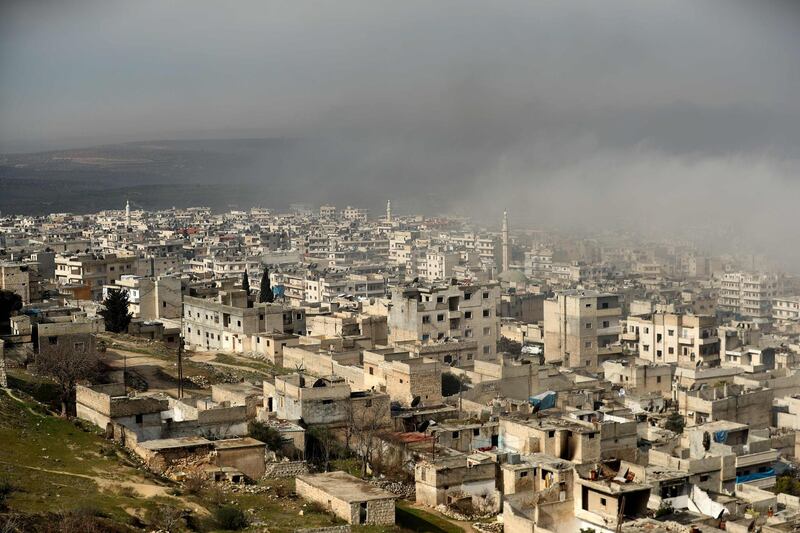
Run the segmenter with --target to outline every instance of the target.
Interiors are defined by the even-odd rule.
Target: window
[[[658,358],[662,357],[662,349],[661,351],[660,349],[656,351],[656,354]]]
[[[329,399],[324,399],[322,402],[323,405],[333,404],[333,400]]]
[[[58,340],[57,336],[49,336],[48,339],[48,343],[51,345],[56,345],[58,344]]]
[[[483,352],[486,356],[487,355],[490,353],[490,345],[489,347],[488,345],[483,347]]]
[[[368,399],[366,400],[365,401],[365,407],[372,407],[372,399]]]
[[[437,317],[437,321],[440,322],[444,321],[445,317],[445,315],[443,314],[438,314]]]
[[[592,342],[590,341],[585,341],[584,346],[586,348],[591,348],[592,346]]]
[[[480,429],[478,428],[474,428],[473,431],[473,436],[479,436],[480,434]]]
[[[135,422],[138,424],[142,424],[143,422],[143,415],[141,414],[136,414],[135,417]]]
[[[430,335],[428,334],[423,334],[421,338],[422,341],[428,341],[430,339]]]
[[[473,336],[473,331],[470,329],[468,329],[464,331],[464,336],[467,338],[472,338]]]
[[[422,323],[425,324],[430,324],[430,316],[428,315],[423,315],[422,318]]]
[[[520,473],[520,477],[527,477],[529,473],[524,471]]]
[[[459,432],[457,431],[453,431],[452,434],[452,438],[456,439],[459,438]]]
[[[373,367],[369,367],[369,375],[374,375],[374,369]]]
[[[465,293],[464,296],[464,300],[471,300],[472,293]]]
[[[83,342],[78,342],[74,343],[74,350],[77,352],[84,352],[85,350],[85,343]]]
[[[443,296],[438,296],[436,300],[438,304],[439,303],[443,303]]]
[[[657,376],[656,378],[656,382],[659,383],[661,383],[662,378],[661,376]]]
[[[241,327],[241,321],[239,320],[237,320],[237,327]]]
[[[549,439],[550,438],[553,438],[555,436],[555,432],[554,430],[550,430],[547,435]]]
[[[605,507],[607,505],[607,501],[606,498],[600,498],[600,504]]]
[[[706,474],[707,475],[700,475],[699,479],[701,482],[705,482],[708,481],[710,476]]]
[[[586,303],[585,306],[587,308],[591,308],[592,304],[590,303]]]
[[[649,345],[643,345],[642,347],[644,352],[649,352]]]
[[[483,335],[486,336],[490,335],[491,331],[491,328],[489,327],[484,327],[483,330]]]
[[[166,308],[167,307],[167,303],[166,301],[162,301],[162,308]]]
[[[668,332],[668,336],[674,336],[674,331],[673,329],[669,329]]]
[[[674,354],[674,347],[669,347],[668,349],[668,353],[670,354]]]
[[[490,293],[488,292],[483,292],[483,296],[482,294],[483,299],[489,299]]]
[[[586,329],[590,329],[592,328],[592,324],[591,322],[587,322],[586,324],[585,322],[585,327]]]
[[[468,319],[472,319],[472,312],[470,311],[466,311],[464,314],[465,319],[470,320]]]
[[[610,322],[608,321],[603,321],[602,323],[602,327],[604,328],[608,328],[610,326]]]
[[[488,309],[484,309],[483,312],[483,317],[490,317],[490,310]]]

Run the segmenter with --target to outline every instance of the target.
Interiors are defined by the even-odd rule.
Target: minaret
[[[502,272],[505,272],[509,270],[510,263],[509,248],[509,235],[508,218],[507,211],[504,211],[503,215],[502,228]]]
[[[391,224],[392,220],[391,205],[391,200],[387,200],[386,215],[386,222]]]
[[[129,231],[131,227],[131,219],[130,204],[129,199],[126,203],[125,213],[126,215],[126,227]]]

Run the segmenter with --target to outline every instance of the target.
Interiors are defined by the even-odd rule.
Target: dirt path
[[[144,498],[161,497],[173,498],[180,501],[188,507],[192,508],[196,512],[202,514],[207,514],[208,510],[192,502],[176,496],[171,495],[168,491],[171,487],[166,487],[150,483],[146,483],[104,478],[104,477],[76,473],[33,466],[12,464],[1,460],[0,463],[11,465],[18,468],[24,468],[52,474],[76,477],[90,480],[96,483],[100,489],[107,491],[113,491],[122,488],[128,488],[134,490],[140,496]]]
[[[3,390],[14,400],[21,404],[33,415],[40,418],[45,418],[45,415],[36,411],[24,400],[15,395],[10,388],[4,388]]]
[[[172,363],[163,359],[149,355],[140,353],[127,351],[119,348],[109,348],[106,353],[108,357],[107,364],[111,367],[117,370],[122,370],[127,366],[128,369],[136,372],[141,375],[148,385],[148,389],[152,391],[161,391],[173,396],[177,397],[177,384],[175,380],[165,379],[159,370],[172,368]]]

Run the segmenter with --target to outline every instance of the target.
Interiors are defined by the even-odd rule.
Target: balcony
[[[596,311],[596,316],[599,317],[614,316],[618,316],[622,314],[620,307],[612,307],[610,308],[598,308]]]
[[[597,336],[614,335],[619,335],[621,331],[621,325],[617,325],[615,326],[611,326],[603,328],[597,328]]]

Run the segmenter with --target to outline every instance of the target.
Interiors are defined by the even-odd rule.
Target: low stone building
[[[337,516],[354,525],[366,524],[371,525],[395,525],[395,495],[358,479],[344,472],[338,471],[319,474],[299,476],[296,480],[296,490],[297,494],[307,500],[320,504]]]

